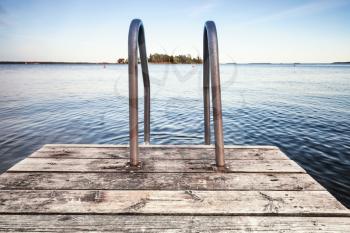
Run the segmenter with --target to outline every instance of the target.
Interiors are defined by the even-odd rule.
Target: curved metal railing
[[[137,51],[139,46],[141,64],[144,88],[144,140],[145,144],[149,144],[150,140],[150,87],[148,66],[146,50],[144,27],[141,20],[135,19],[131,22],[129,30],[128,49],[129,84],[129,124],[130,130],[129,134],[130,138],[130,166],[139,166],[138,153],[139,153],[138,140],[138,66]],[[210,79],[211,84],[214,124],[216,165],[219,167],[225,167],[224,152],[223,127],[222,114],[220,75],[219,69],[218,46],[216,27],[214,21],[206,21],[204,28],[204,33],[203,40],[204,44],[203,51],[203,87],[205,134],[205,144],[210,144]]]
[[[140,19],[132,19],[129,29],[128,44],[128,59],[129,81],[129,125],[130,133],[129,131],[130,141],[130,166],[139,166],[138,155],[139,151],[138,144],[138,66],[138,60],[137,51],[139,46],[141,65],[143,78],[144,92],[144,140],[145,144],[149,144],[150,140],[150,86],[148,66],[146,49],[145,36],[143,24]]]
[[[224,167],[225,163],[224,154],[223,124],[222,117],[221,90],[220,79],[219,65],[218,48],[218,43],[216,27],[214,21],[207,21],[204,26],[203,47],[203,92],[204,106],[205,144],[210,144],[210,93],[209,89],[210,85],[210,81],[209,79],[211,76],[211,87],[212,95],[213,115],[214,125],[215,141],[215,145],[216,165],[219,167]]]

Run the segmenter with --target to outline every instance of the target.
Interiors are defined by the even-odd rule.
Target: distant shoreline
[[[35,62],[17,61],[0,61],[0,64],[21,64],[26,65],[26,64],[30,65],[34,65],[38,64],[38,65],[42,64],[55,65],[125,65],[129,63],[119,63],[101,62],[39,62],[41,61]],[[161,62],[147,62],[150,64],[201,64],[199,63],[179,63]]]
[[[36,62],[30,61],[0,61],[0,64],[61,64],[59,65],[66,64],[75,64],[79,65],[80,64],[85,65],[89,64],[100,65],[112,65],[117,64],[118,66],[118,63],[100,62],[48,62],[34,61]]]
[[[124,64],[105,62],[53,62],[33,61],[0,61],[0,64],[23,64],[23,65],[27,64],[31,65],[35,64],[48,65],[126,65]],[[334,62],[330,63],[222,63],[220,64],[235,65],[350,65],[350,62]],[[149,62],[149,64],[172,64],[174,63],[160,62],[158,63],[154,62]],[[202,64],[194,63],[176,63],[177,64],[200,65]]]
[[[350,62],[341,62],[323,63],[311,63],[307,62],[309,63],[222,63],[224,64],[241,65],[350,65]]]

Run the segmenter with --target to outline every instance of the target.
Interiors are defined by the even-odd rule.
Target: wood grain
[[[350,216],[350,212],[326,191],[196,191],[192,190],[176,191],[161,191],[157,190],[149,191],[144,191],[140,190],[134,191],[124,191],[77,190],[42,190],[38,191],[28,190],[2,190],[0,193],[0,213],[58,213],[74,214],[93,213],[127,214],[135,213],[142,214],[170,214],[181,215],[185,214],[202,215],[243,215],[290,214],[298,216],[337,216],[342,215]]]
[[[326,232],[350,232],[350,211],[339,202],[300,167],[277,148],[272,146],[225,146],[225,152],[227,167],[224,172],[216,170],[214,164],[215,153],[212,145],[168,146],[152,145],[140,146],[141,168],[135,169],[128,166],[129,155],[127,145],[61,145],[47,145],[17,164],[0,176],[0,232],[99,232],[103,231],[116,232]]]
[[[131,169],[127,164],[129,160],[121,159],[68,159],[46,158],[28,158],[23,160],[8,170],[11,172],[17,171],[26,172],[30,171],[43,172],[131,172],[141,172],[143,173],[154,172],[215,172],[216,165],[207,160],[151,160],[143,161],[142,169]],[[294,162],[290,160],[229,160],[225,163],[227,167],[226,172],[295,172],[305,173],[305,171]]]
[[[303,233],[350,233],[350,218],[338,217],[283,217],[237,216],[158,216],[136,215],[0,215],[0,232],[64,232],[68,233],[85,232],[128,232],[168,233],[213,232],[223,233],[230,232],[249,232],[292,233],[296,232]]]
[[[323,190],[325,189],[307,174],[291,173],[63,173],[41,172],[30,172],[26,173],[6,173],[0,176],[0,189],[44,189],[48,190],[63,189],[94,189],[137,190],[182,190],[186,189],[205,190]]]
[[[82,147],[84,148],[76,147],[45,146],[34,153],[29,157],[44,158],[91,158],[101,159],[106,158],[129,159],[129,149],[126,147]],[[159,160],[166,159],[164,160],[175,159],[173,160],[182,159],[197,159],[201,160],[206,159],[211,160],[215,159],[215,148],[199,148],[195,147],[194,149],[178,147],[180,148],[156,147],[140,147],[140,160],[144,159],[148,160],[151,159]],[[279,150],[274,148],[246,148],[241,148],[234,149],[226,148],[225,151],[225,159],[228,160],[250,159],[279,160],[285,160],[289,158]]]

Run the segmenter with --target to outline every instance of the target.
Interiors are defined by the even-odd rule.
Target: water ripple
[[[241,66],[221,65],[222,74],[224,137],[226,144],[276,145],[306,170],[319,182],[348,207],[350,206],[350,69],[346,67],[301,66],[294,68],[286,66]],[[107,66],[106,70],[99,66],[0,66],[0,147],[0,171],[4,171],[11,166],[45,144],[52,143],[75,143],[128,144],[128,115],[127,66]],[[172,66],[150,66],[151,80],[151,144],[203,144],[203,108],[201,88],[200,66],[195,66],[195,71],[191,72],[192,66]],[[139,102],[140,115],[139,119],[140,143],[143,139],[143,101],[140,97]],[[190,75],[177,77],[177,72]]]

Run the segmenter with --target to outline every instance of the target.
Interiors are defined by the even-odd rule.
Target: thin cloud
[[[206,2],[205,2],[200,5],[198,5],[190,9],[189,15],[192,17],[198,17],[210,11],[214,8],[215,8],[217,4],[216,1],[208,1]]]
[[[246,22],[239,26],[244,26],[276,21],[287,18],[295,18],[303,16],[310,15],[318,13],[332,9],[341,7],[349,4],[350,2],[346,0],[342,0],[328,1],[322,0],[324,1],[316,1],[309,3],[305,4],[292,8],[272,14],[261,17],[251,21]]]
[[[5,8],[0,5],[0,15],[4,15],[6,12]]]
[[[0,5],[0,26],[6,26],[7,24],[4,18],[5,14],[6,14],[6,10]]]

